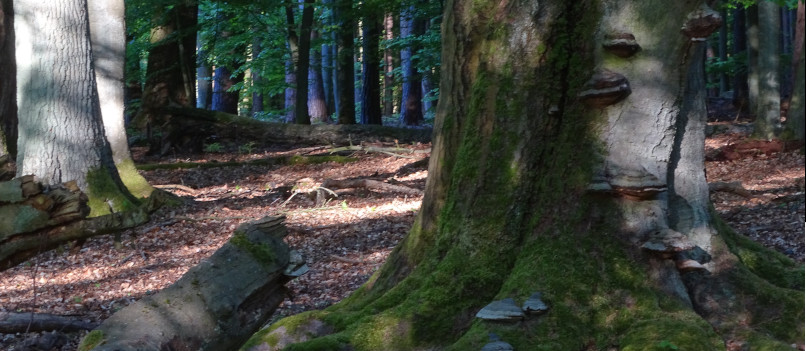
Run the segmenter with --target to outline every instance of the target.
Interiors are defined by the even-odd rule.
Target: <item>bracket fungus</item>
[[[642,49],[637,42],[633,34],[629,33],[613,33],[605,35],[605,37],[602,45],[605,50],[615,55],[624,58],[629,58]]]
[[[685,23],[681,29],[681,32],[693,41],[705,41],[707,37],[719,28],[722,24],[723,20],[718,12],[704,4],[700,8],[688,15]]]
[[[606,193],[636,200],[650,200],[656,198],[657,195],[667,190],[666,184],[659,179],[653,174],[643,169],[612,169],[594,176],[592,183],[588,186],[588,190],[594,192]]]
[[[670,228],[664,228],[651,234],[646,242],[641,247],[642,249],[659,254],[667,258],[669,258],[678,253],[693,249],[697,246],[693,242],[689,240],[687,236]]]
[[[535,292],[523,303],[522,310],[527,314],[541,314],[549,310],[549,308],[542,299],[542,294],[539,292]]]
[[[512,298],[507,298],[502,300],[494,301],[489,304],[476,313],[476,317],[486,320],[497,321],[515,321],[522,320],[525,316],[521,308],[518,307]]]
[[[289,254],[289,262],[284,271],[284,275],[289,277],[294,278],[298,277],[308,272],[309,268],[306,263],[304,258],[301,253],[295,250],[291,250]]]
[[[482,347],[481,351],[513,351],[514,347],[508,343],[501,340],[499,336],[494,333],[489,333],[490,342]]]
[[[631,92],[628,80],[621,74],[607,70],[600,70],[594,74],[585,84],[584,89],[578,96],[584,103],[591,107],[602,108],[612,105],[626,98]]]

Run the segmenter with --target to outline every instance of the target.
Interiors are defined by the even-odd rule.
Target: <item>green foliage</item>
[[[223,147],[219,142],[214,142],[209,144],[205,144],[203,150],[204,152],[213,153],[217,153],[222,152],[224,148]]]
[[[254,141],[251,141],[241,145],[238,147],[239,153],[246,154],[252,154],[255,148],[256,144]]]

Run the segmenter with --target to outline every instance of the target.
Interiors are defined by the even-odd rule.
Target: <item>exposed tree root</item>
[[[48,314],[28,313],[0,312],[0,333],[4,333],[11,334],[16,333],[35,332],[57,330],[63,332],[70,332],[84,330],[91,330],[97,327],[97,323],[88,322],[78,317]]]

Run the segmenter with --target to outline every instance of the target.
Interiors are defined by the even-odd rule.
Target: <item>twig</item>
[[[328,256],[329,257],[338,261],[339,261],[352,264],[360,264],[364,263],[363,260],[356,260],[343,257],[332,254]]]
[[[191,188],[183,185],[177,184],[166,184],[164,185],[153,185],[153,187],[164,190],[179,190],[195,195],[197,194],[197,190]]]

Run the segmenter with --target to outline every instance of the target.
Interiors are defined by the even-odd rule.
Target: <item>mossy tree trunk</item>
[[[313,318],[331,325],[336,332],[297,345],[320,349],[393,350],[426,349],[477,350],[488,343],[491,331],[518,350],[644,350],[655,349],[716,350],[745,345],[752,349],[784,349],[803,339],[803,268],[732,233],[711,213],[703,165],[705,110],[703,61],[705,38],[720,25],[718,13],[702,6],[703,1],[573,1],[511,2],[455,0],[445,3],[440,97],[425,197],[412,231],[368,283],[346,300],[325,311],[282,320],[270,328],[300,337]],[[508,323],[486,322],[473,316],[489,302],[510,297],[520,304],[535,292],[540,292],[550,308],[547,313]],[[271,329],[260,336],[271,340]]]
[[[91,216],[130,209],[137,201],[122,183],[114,163],[110,146],[105,137],[95,77],[90,39],[87,1],[61,3],[36,1],[15,1],[15,32],[18,38],[16,51],[17,71],[17,96],[20,118],[17,176],[34,174],[42,184],[53,185],[75,180],[81,190],[90,197]]]

